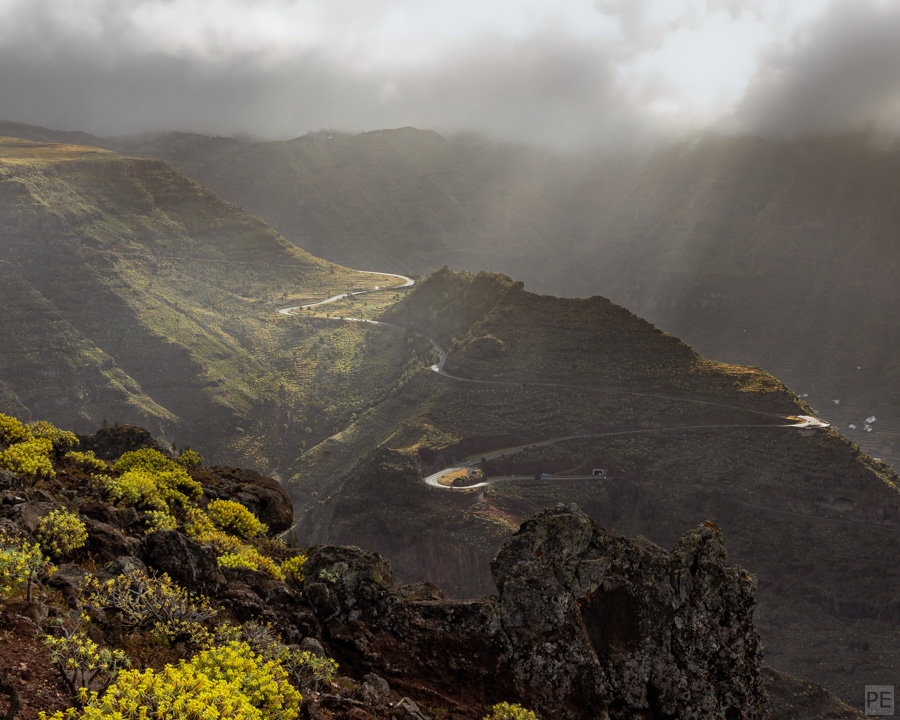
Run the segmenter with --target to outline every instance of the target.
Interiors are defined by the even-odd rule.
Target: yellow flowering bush
[[[44,516],[40,521],[36,531],[36,536],[42,549],[51,556],[61,560],[85,545],[88,537],[87,528],[77,515],[65,509],[57,509]]]
[[[279,718],[296,717],[301,697],[294,687],[289,684],[287,673],[275,659],[265,659],[254,651],[246,642],[233,641],[221,646],[208,649],[197,655],[192,662],[197,669],[209,676],[237,686],[242,693],[249,697],[254,706],[271,713],[266,717]]]
[[[241,568],[253,570],[259,570],[258,565],[254,564],[245,554],[235,553],[226,553],[217,557],[217,562],[220,567],[233,568]]]
[[[147,523],[147,529],[144,534],[149,534],[161,530],[176,530],[178,524],[176,518],[164,511],[153,510],[145,513],[144,517]]]
[[[176,666],[168,665],[162,670],[122,671],[102,697],[95,692],[83,693],[84,709],[40,715],[41,720],[148,720],[153,717],[171,720],[293,720],[299,716],[301,696],[289,683],[285,672],[277,662],[263,660],[246,643],[231,642],[225,645],[204,651],[189,661],[183,661]]]
[[[188,508],[185,529],[188,536],[201,543],[212,547],[217,554],[220,567],[243,567],[265,572],[275,579],[281,581],[286,580],[281,567],[270,558],[263,555],[254,547],[216,527],[208,515],[198,508]]]
[[[95,472],[104,472],[108,470],[107,464],[102,460],[96,457],[93,451],[79,452],[81,451],[68,451],[64,457],[74,462],[83,470],[88,473]]]
[[[294,583],[298,586],[301,586],[304,580],[303,567],[307,560],[306,555],[298,555],[287,559],[281,565],[281,569],[286,579]]]
[[[136,627],[155,628],[166,634],[183,634],[186,629],[190,635],[193,626],[205,622],[216,614],[208,599],[200,595],[193,595],[173,582],[166,573],[156,577],[136,569],[129,573],[120,575],[102,584],[92,576],[86,581],[85,590],[89,602],[100,607],[119,610],[124,627]]]
[[[33,581],[36,576],[43,572],[51,573],[56,569],[43,555],[39,545],[12,538],[6,532],[0,531],[0,596],[9,597],[25,582],[27,600],[31,603]]]
[[[228,500],[212,500],[207,509],[207,514],[215,527],[243,538],[249,539],[267,531],[267,527],[248,509],[239,503]]]
[[[488,716],[487,714],[482,720],[539,720],[535,713],[522,707],[521,705],[502,702],[491,707]]]
[[[52,442],[45,438],[29,438],[11,445],[0,454],[0,465],[14,472],[34,478],[45,477],[54,477],[55,473],[50,457],[52,450]]]
[[[53,451],[58,454],[72,447],[78,443],[78,438],[74,433],[62,430],[47,421],[38,421],[29,425],[29,429],[33,437],[46,439],[51,441]]]
[[[118,477],[111,477],[107,475],[96,476],[96,480],[110,500],[128,506],[165,512],[169,512],[177,506],[188,508],[191,502],[202,495],[202,486],[191,478],[184,470],[177,466],[173,469],[158,470],[148,466],[133,465]]]
[[[10,445],[24,441],[32,437],[31,433],[27,426],[14,417],[0,414],[0,442]]]
[[[93,690],[102,695],[121,669],[130,665],[127,655],[121,650],[112,650],[108,648],[101,648],[87,636],[86,627],[89,620],[83,613],[74,624],[69,624],[63,617],[56,620],[56,635],[45,635],[44,640],[52,661],[57,667],[72,693],[73,697],[77,697],[82,690],[88,691]]]
[[[155,449],[149,448],[143,448],[136,450],[123,453],[114,465],[114,469],[125,472],[136,467],[152,471],[160,472],[168,470],[176,470],[180,468],[176,462]]]
[[[178,464],[188,469],[200,466],[203,462],[203,458],[197,453],[189,448],[185,448],[179,455],[177,460]]]

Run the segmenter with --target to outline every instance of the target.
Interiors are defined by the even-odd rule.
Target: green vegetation
[[[102,695],[96,692],[82,693],[83,711],[70,710],[49,715],[42,713],[41,720],[100,720],[104,718],[133,718],[164,717],[173,720],[192,720],[196,718],[230,718],[236,720],[291,720],[298,717],[301,695],[287,680],[287,674],[276,661],[263,661],[246,643],[234,642],[199,653],[189,661],[181,661],[178,666],[167,666],[162,670],[124,670]]]
[[[50,653],[51,660],[56,666],[69,688],[73,697],[83,701],[90,691],[102,695],[117,676],[121,669],[129,666],[130,662],[124,651],[117,649],[101,648],[87,636],[87,627],[90,622],[88,616],[83,614],[73,623],[67,623],[66,618],[58,618],[55,625],[58,635],[44,635],[44,642]]]
[[[70,451],[65,454],[65,458],[70,460],[75,463],[83,470],[88,473],[102,473],[108,471],[108,466],[104,461],[96,457],[93,451],[79,452],[81,451]]]
[[[482,720],[539,720],[535,713],[522,707],[521,705],[502,702],[491,707],[489,712]]]
[[[267,531],[266,526],[257,519],[252,513],[239,503],[228,500],[213,500],[207,508],[207,515],[217,529],[236,535],[244,539],[249,539]]]
[[[65,510],[54,510],[41,519],[35,534],[43,551],[55,559],[60,560],[67,558],[76,550],[84,546],[88,537],[86,526],[75,513]]]
[[[71,709],[40,714],[48,720],[119,717],[140,718],[162,713],[171,718],[223,717],[262,719],[297,717],[303,688],[321,689],[336,680],[337,663],[288,646],[273,627],[250,622],[238,628],[225,619],[217,603],[178,584],[170,576],[133,568],[102,582],[89,571],[84,583],[73,587],[72,601],[84,611],[76,617],[59,605],[61,597],[48,591],[41,600],[54,606],[42,640],[49,658],[73,698]],[[36,479],[40,488],[27,491],[60,498],[78,490],[72,508],[56,508],[43,516],[34,531],[35,545],[5,531],[0,534],[0,599],[13,600],[23,588],[30,608],[33,585],[44,582],[55,570],[48,557],[67,558],[84,545],[88,533],[74,506],[100,501],[112,485],[129,486],[135,478],[149,479],[144,498],[162,497],[167,509],[146,509],[155,503],[133,503],[149,532],[180,529],[217,549],[222,567],[250,567],[290,581],[302,592],[302,570],[307,557],[266,536],[266,527],[243,505],[223,499],[209,503],[209,514],[198,505],[203,489],[199,479],[210,475],[189,458],[190,471],[159,450],[144,448],[123,453],[113,462],[100,461],[92,451],[68,450],[67,434],[47,424],[29,427],[6,415],[0,417],[5,441],[16,440],[10,447],[41,441],[54,474]],[[77,553],[83,571],[96,568],[96,557]],[[84,483],[84,472],[94,473],[94,485]],[[106,438],[115,444],[120,438],[112,433]],[[55,451],[53,438],[64,438]],[[89,616],[101,627],[92,629]]]
[[[44,557],[38,544],[30,544],[20,539],[13,538],[5,530],[0,532],[0,596],[5,597],[11,596],[24,584],[26,588],[26,598],[29,604],[32,600],[32,589],[35,578],[44,573],[49,574],[57,569]]]
[[[14,444],[9,447],[0,454],[0,465],[14,472],[36,479],[42,477],[51,477],[55,474],[50,457],[52,450],[52,442],[45,438],[30,438]]]
[[[166,574],[158,576],[148,575],[139,570],[119,575],[103,584],[92,577],[87,582],[88,601],[97,607],[113,609],[121,613],[123,626],[151,629],[168,637],[185,636],[197,639],[204,623],[217,614],[206,597],[193,595],[173,582]]]
[[[50,423],[46,421],[38,421],[29,425],[28,428],[34,438],[45,439],[51,441],[53,453],[58,457],[70,448],[77,444],[77,436],[71,432],[61,430]]]
[[[301,587],[304,579],[303,567],[307,559],[306,555],[297,555],[287,559],[282,563],[281,568],[282,572],[287,580],[296,586]]]

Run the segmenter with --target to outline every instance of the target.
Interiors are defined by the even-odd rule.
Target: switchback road
[[[501,482],[533,480],[535,475],[516,475],[492,477],[480,482],[464,486],[441,485],[440,480],[446,476],[479,464],[482,458],[487,460],[570,440],[683,431],[688,430],[724,428],[767,428],[818,429],[830,427],[828,423],[812,416],[797,416],[796,422],[785,424],[724,424],[669,427],[629,430],[590,434],[580,434],[557,437],[482,454],[478,459],[470,459],[453,465],[424,478],[426,485],[446,490],[469,490]],[[585,387],[562,383],[529,382],[527,385],[565,388],[591,392],[622,394],[643,397],[651,397],[733,409],[772,417],[778,414],[742,408],[712,401],[663,394],[643,393],[616,388]],[[414,284],[414,280],[406,276],[372,271],[357,271],[368,274],[381,275],[404,280],[402,285],[343,293],[323,300],[307,304],[281,308],[278,312],[284,315],[291,315],[297,310],[321,306],[347,297],[381,291],[408,287]],[[494,380],[479,380],[453,375],[444,369],[447,358],[447,352],[432,338],[416,333],[430,341],[438,355],[438,361],[430,367],[433,372],[456,381],[487,385],[522,386],[521,382]],[[408,329],[395,324],[361,318],[334,316],[325,319],[375,325],[403,331]],[[563,480],[596,479],[591,476],[546,476],[540,480]]]

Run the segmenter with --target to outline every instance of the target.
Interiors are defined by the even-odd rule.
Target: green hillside
[[[289,442],[291,459],[306,441],[332,434],[350,415],[379,395],[371,385],[390,384],[402,346],[388,337],[367,338],[364,332],[332,327],[310,328],[276,312],[277,307],[305,298],[324,298],[352,286],[371,287],[387,278],[358,274],[318,259],[288,243],[260,221],[156,161],[131,159],[89,148],[5,139],[0,140],[0,204],[4,318],[0,326],[0,385],[5,406],[31,418],[47,417],[84,431],[105,420],[145,425],[166,438],[179,426],[178,438],[227,458],[243,457],[271,470],[279,464],[281,445]],[[323,387],[344,387],[326,402]],[[366,354],[366,367],[356,367],[352,359]],[[351,384],[346,380],[353,371],[362,382]]]
[[[530,290],[568,296],[603,294],[690,343],[707,357],[765,367],[803,394],[870,452],[890,461],[900,447],[898,328],[890,313],[900,300],[896,278],[900,262],[896,240],[900,217],[895,199],[900,188],[900,151],[858,135],[785,143],[704,134],[637,155],[564,157],[526,147],[504,146],[470,137],[442,138],[431,132],[409,128],[352,135],[312,135],[285,142],[255,144],[223,155],[191,171],[195,179],[266,220],[285,237],[317,255],[352,266],[393,267],[403,271],[429,272],[445,264],[468,270],[497,270],[524,281]],[[871,433],[864,432],[862,419],[879,418]]]

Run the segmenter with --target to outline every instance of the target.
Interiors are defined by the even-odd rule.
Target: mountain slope
[[[132,159],[96,149],[0,139],[0,245],[2,256],[4,322],[0,324],[3,394],[8,407],[83,429],[106,419],[141,423],[168,437],[177,423],[180,438],[226,457],[250,457],[269,468],[280,464],[275,446],[290,439],[290,459],[297,455],[296,435],[335,432],[337,417],[350,416],[356,405],[372,399],[367,381],[341,401],[315,408],[309,393],[319,394],[315,382],[298,382],[296,371],[301,365],[316,373],[319,384],[333,380],[319,345],[308,347],[302,339],[343,341],[348,348],[366,344],[361,335],[324,328],[321,335],[276,312],[276,302],[329,295],[353,285],[371,286],[386,279],[352,272],[316,258],[290,244],[258,220],[157,161]],[[363,380],[383,376],[384,363],[361,370]],[[383,346],[378,352],[390,356],[395,350]]]
[[[776,667],[814,678],[852,698],[857,678],[849,669],[854,662],[887,669],[899,660],[888,639],[897,616],[897,570],[888,559],[900,549],[900,481],[887,465],[873,461],[833,430],[800,430],[785,426],[809,409],[773,377],[757,369],[710,362],[684,344],[602,298],[567,300],[533,295],[503,276],[457,274],[444,270],[434,274],[381,317],[424,334],[451,348],[444,375],[420,370],[386,400],[342,431],[306,453],[288,489],[297,510],[297,534],[302,543],[357,543],[387,554],[404,581],[431,579],[465,596],[490,591],[487,563],[508,533],[531,512],[556,502],[576,502],[616,532],[640,534],[664,546],[674,542],[680,525],[713,519],[725,532],[735,557],[760,577],[760,629]],[[470,456],[489,478],[513,476],[517,478],[466,491],[425,485],[423,477]],[[862,632],[867,638],[867,647],[823,660],[822,647],[843,647]],[[604,478],[585,477],[602,468]]]
[[[531,290],[569,296],[604,294],[692,344],[709,357],[764,366],[803,393],[868,450],[889,460],[900,444],[898,330],[890,312],[900,301],[895,280],[900,260],[896,237],[900,216],[894,199],[900,189],[900,152],[857,135],[784,144],[702,135],[640,156],[568,158],[466,138],[449,139],[409,128],[347,136],[309,136],[286,142],[251,145],[194,171],[194,178],[268,221],[290,240],[323,257],[358,266],[372,263],[422,273],[447,263],[465,270],[495,269],[524,280]],[[863,433],[864,418],[878,417],[871,433]]]

